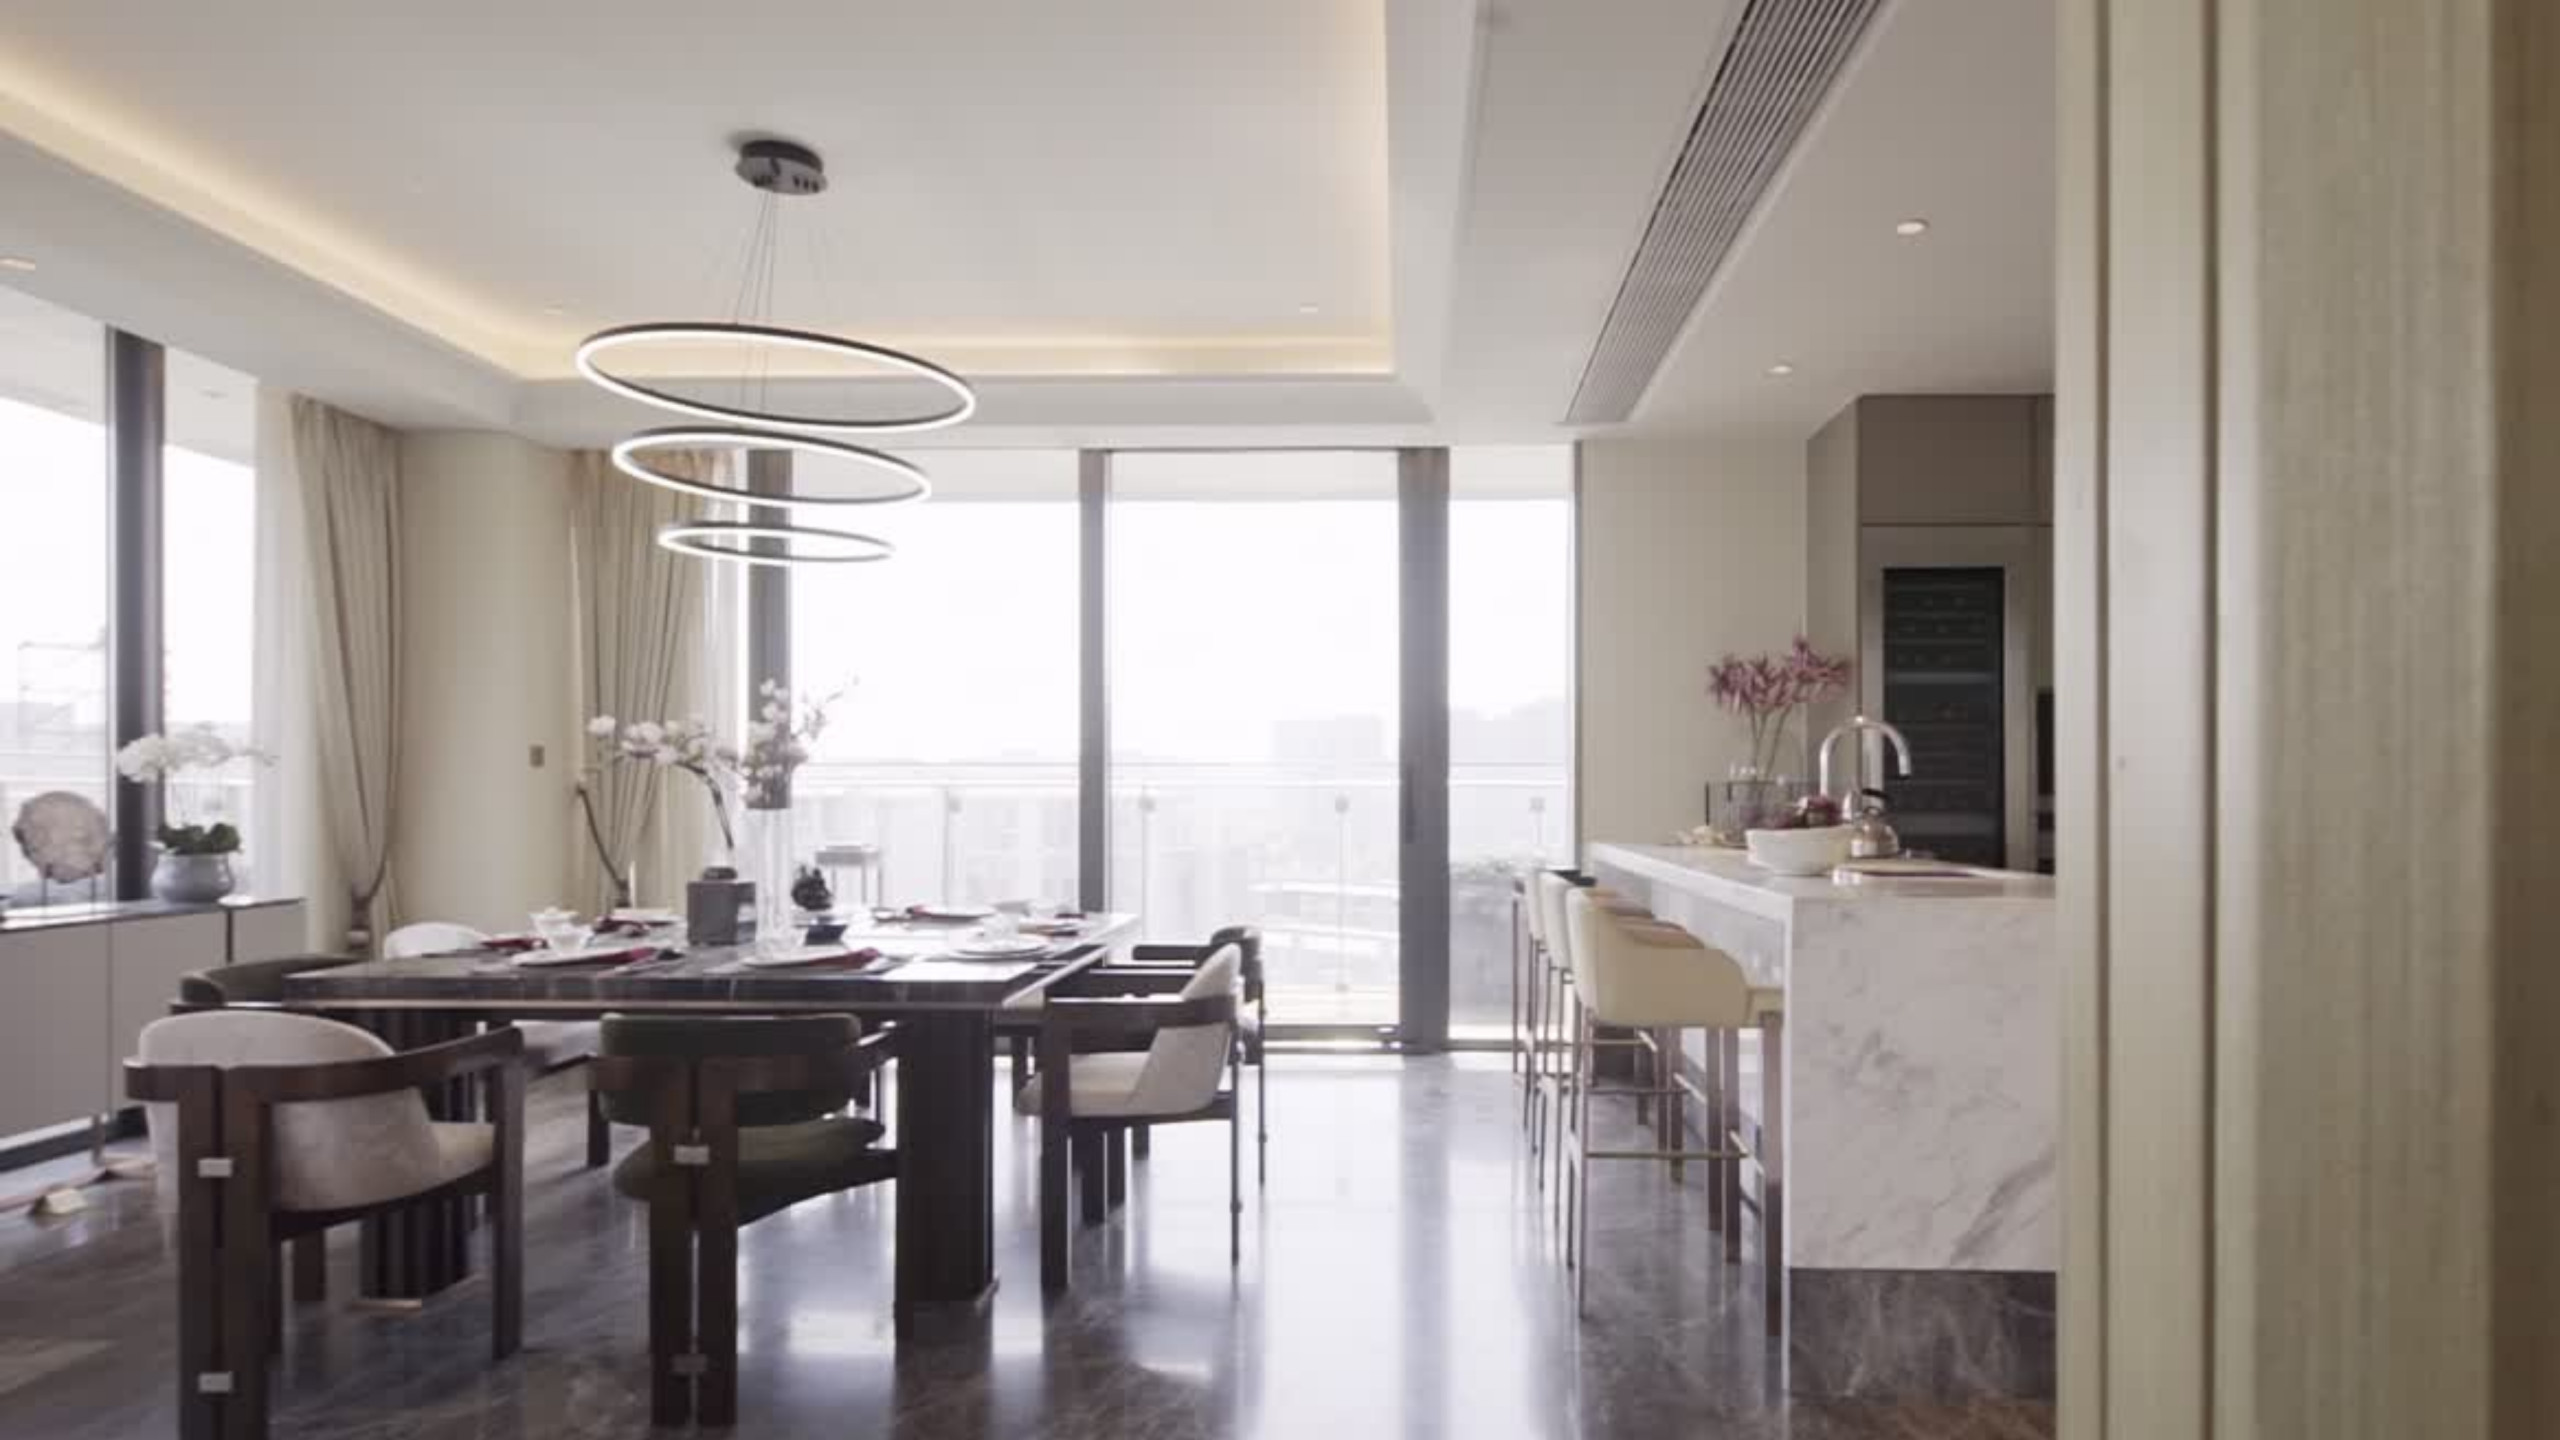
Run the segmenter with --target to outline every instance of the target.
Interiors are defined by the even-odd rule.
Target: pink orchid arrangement
[[[1720,707],[1746,716],[1751,730],[1751,762],[1761,777],[1773,776],[1784,735],[1793,716],[1805,706],[1834,698],[1848,690],[1852,669],[1850,659],[1822,655],[1806,637],[1797,636],[1787,652],[1746,657],[1727,653],[1709,672],[1709,693]]]

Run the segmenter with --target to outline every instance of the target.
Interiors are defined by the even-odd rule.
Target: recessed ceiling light
[[[0,256],[0,269],[16,272],[31,272],[39,268],[34,260],[12,255],[10,256]]]
[[[1904,237],[1915,237],[1926,233],[1930,228],[1930,222],[1924,218],[1915,217],[1904,219],[1896,224],[1894,228],[1896,235]]]
[[[1783,377],[1791,375],[1795,372],[1795,367],[1789,362],[1778,362],[1768,367],[1767,373],[1772,376]]]

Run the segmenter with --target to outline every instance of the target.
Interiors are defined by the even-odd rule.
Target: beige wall
[[[575,823],[572,793],[578,749],[572,647],[566,455],[511,436],[484,432],[419,432],[403,437],[402,744],[394,853],[402,920],[452,920],[485,928],[522,929],[529,911],[569,900]],[[530,757],[536,745],[545,752],[539,769]]]
[[[1653,438],[1585,442],[1580,448],[1577,629],[1581,840],[1651,841],[1701,821],[1704,786],[1747,753],[1747,733],[1738,719],[1717,710],[1706,696],[1706,669],[1725,652],[1783,648],[1802,626],[1806,591],[1805,453],[1802,444],[1714,444],[1693,439]]]

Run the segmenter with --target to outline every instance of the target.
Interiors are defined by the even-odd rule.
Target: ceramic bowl
[[[1789,830],[1751,829],[1745,834],[1747,856],[1755,866],[1783,876],[1822,876],[1849,857],[1851,826],[1836,826]]]

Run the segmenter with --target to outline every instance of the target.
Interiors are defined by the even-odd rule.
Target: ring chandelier
[[[879,537],[812,526],[732,521],[699,521],[663,526],[657,533],[656,544],[675,553],[752,565],[773,566],[863,564],[886,560],[894,554],[894,545]],[[760,550],[753,547],[756,541],[775,541],[786,545],[813,542],[832,549]]]
[[[919,466],[884,452],[815,436],[746,432],[726,428],[674,426],[640,431],[615,444],[610,453],[611,463],[624,474],[662,488],[708,500],[781,509],[836,509],[910,504],[924,500],[933,492],[930,479]],[[800,492],[764,493],[704,480],[649,464],[652,457],[663,452],[698,453],[705,450],[732,450],[742,456],[750,450],[775,450],[845,459],[880,472],[897,487],[883,493],[836,496]]]
[[[731,320],[650,321],[611,327],[586,337],[572,356],[577,373],[600,388],[642,404],[719,424],[667,426],[635,433],[612,447],[614,468],[645,483],[725,504],[782,510],[827,510],[918,502],[931,495],[931,480],[920,467],[894,456],[831,436],[913,434],[959,424],[972,416],[978,400],[967,380],[930,360],[886,346],[769,321],[778,252],[777,211],[780,198],[820,194],[828,183],[817,152],[787,140],[759,139],[741,144],[734,171],[766,197],[750,238]],[[654,347],[700,350],[729,344],[770,354],[787,351],[851,360],[939,388],[948,402],[906,415],[880,418],[790,410],[772,403],[770,359],[740,375],[738,404],[699,399],[635,378],[627,367],[630,353]],[[872,563],[890,557],[895,547],[872,535],[787,523],[760,515],[751,521],[708,521],[663,527],[656,543],[673,552],[752,565]],[[667,451],[708,449],[742,456],[762,450],[847,460],[881,473],[892,483],[880,492],[845,496],[791,490],[764,492],[713,483],[650,462]],[[784,548],[755,545],[777,540]]]

